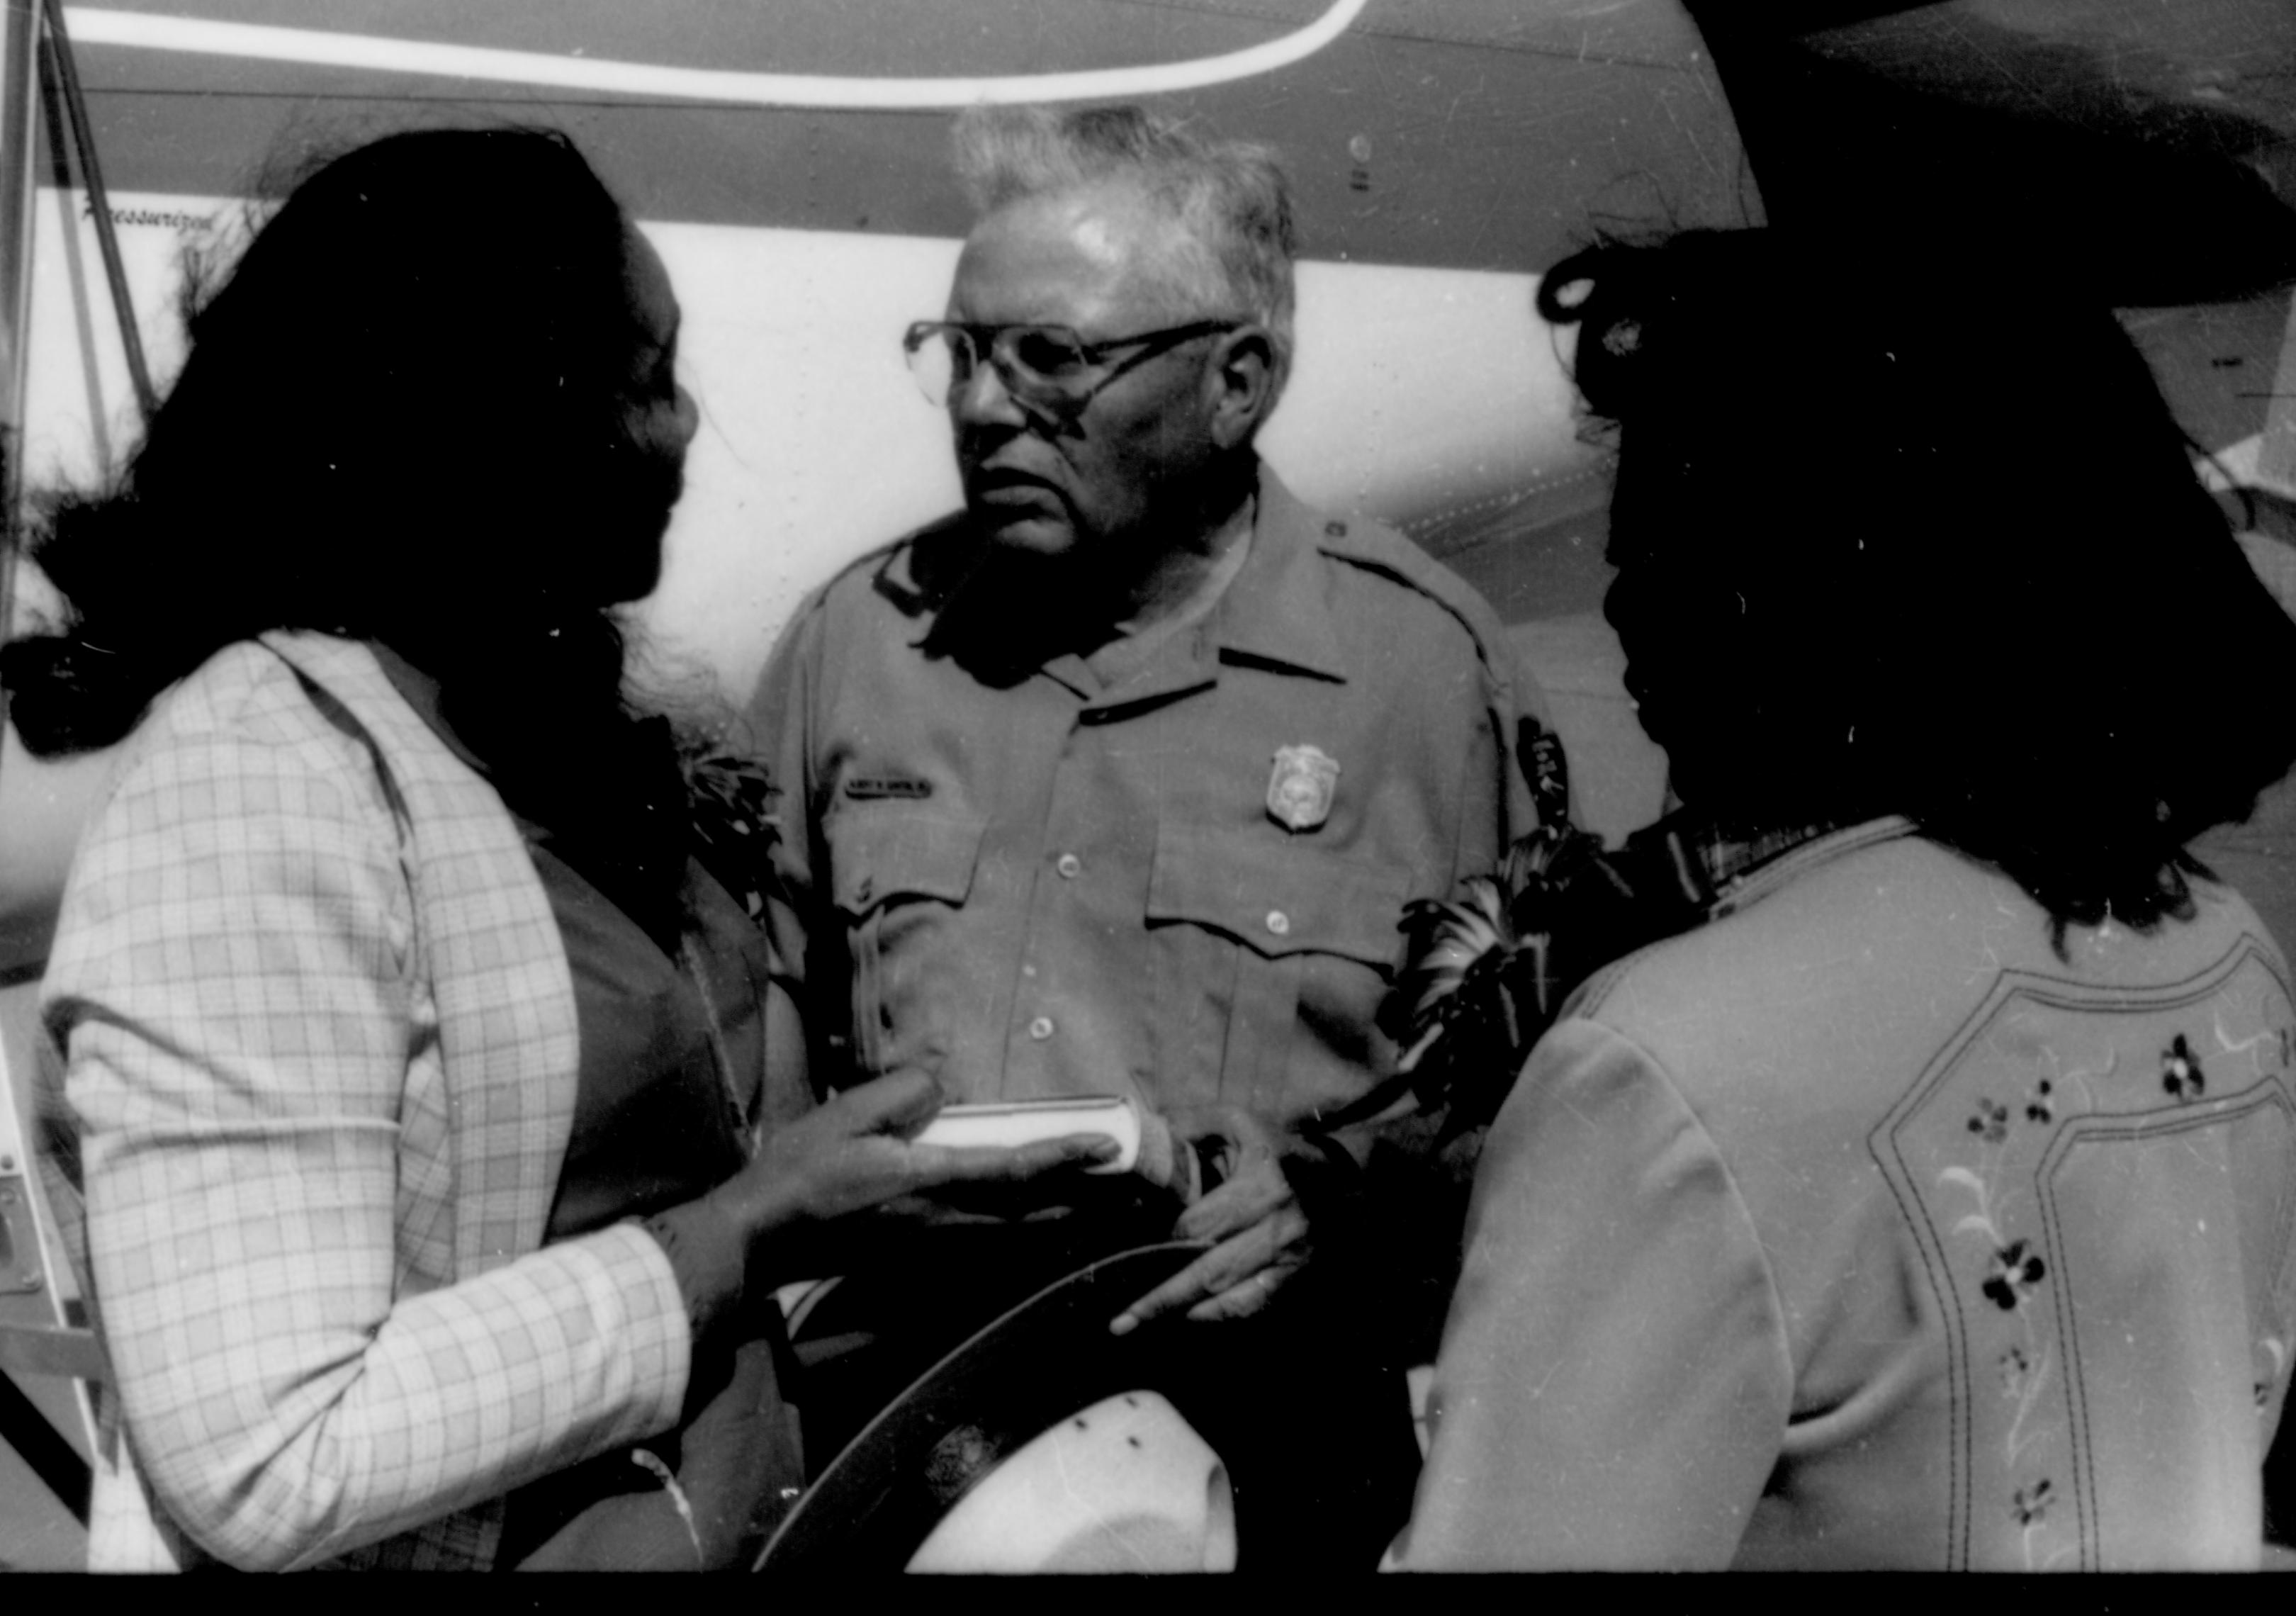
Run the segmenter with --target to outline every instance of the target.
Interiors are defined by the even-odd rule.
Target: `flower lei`
[[[684,778],[696,857],[754,920],[762,920],[772,878],[770,856],[779,831],[771,807],[777,793],[762,765],[752,759],[724,749],[713,737],[690,734],[680,738],[676,758]]]

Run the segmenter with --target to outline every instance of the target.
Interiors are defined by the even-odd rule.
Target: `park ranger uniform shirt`
[[[1511,751],[1526,700],[1489,610],[1468,587],[1390,529],[1311,513],[1263,468],[1250,546],[1240,571],[1209,613],[1157,643],[1120,641],[1092,655],[997,660],[1062,603],[1017,587],[955,517],[860,560],[807,603],[768,664],[750,717],[780,793],[779,894],[768,918],[832,1084],[912,1066],[932,1071],[951,1100],[982,1101],[1110,1093],[1136,1095],[1159,1109],[1223,1100],[1296,1125],[1361,1095],[1392,1061],[1373,1022],[1402,949],[1398,921],[1410,899],[1447,897],[1461,876],[1494,870],[1534,813]]]

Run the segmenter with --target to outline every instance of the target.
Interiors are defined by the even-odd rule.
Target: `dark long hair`
[[[626,215],[572,143],[553,131],[493,127],[403,132],[299,168],[282,201],[220,284],[195,299],[186,363],[127,465],[101,494],[58,502],[33,555],[72,609],[65,628],[0,649],[14,723],[35,752],[103,746],[131,730],[155,695],[226,645],[275,628],[313,629],[387,644],[439,681],[442,712],[512,808],[545,826],[567,858],[659,935],[673,935],[685,854],[681,791],[667,726],[638,718],[622,700],[623,637],[611,608],[652,589],[676,473],[634,442],[629,423],[643,386]]]
[[[1929,836],[2005,871],[2064,925],[2114,919],[2142,929],[2191,912],[2186,842],[2213,824],[2246,817],[2259,792],[2296,762],[2296,717],[2281,693],[2296,659],[2296,628],[2251,574],[2137,350],[2109,313],[1969,280],[1961,269],[1852,260],[1811,242],[1764,232],[1687,234],[1657,247],[1598,246],[1556,265],[1539,288],[1540,312],[1578,329],[1574,372],[1589,406],[1619,430],[1611,555],[1624,569],[1607,609],[1636,625],[1628,680],[1708,680],[1738,701],[1737,735],[1692,738],[1698,751],[1741,749],[1740,766],[1711,771],[1712,807],[1783,826],[1904,813]]]

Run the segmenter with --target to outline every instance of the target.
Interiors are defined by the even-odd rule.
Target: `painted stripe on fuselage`
[[[1345,31],[1368,0],[1337,0],[1308,27],[1242,50],[1191,61],[1046,74],[943,78],[887,78],[728,71],[582,58],[450,44],[84,7],[66,7],[67,24],[76,43],[461,78],[545,88],[790,109],[906,111],[959,108],[970,105],[1123,98],[1189,91],[1274,71],[1311,56]]]

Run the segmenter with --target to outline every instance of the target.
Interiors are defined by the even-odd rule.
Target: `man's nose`
[[[949,408],[953,420],[961,429],[993,425],[1021,427],[1028,424],[1031,417],[1010,387],[1003,373],[994,362],[985,359],[972,365],[969,373],[954,382],[949,394]]]

